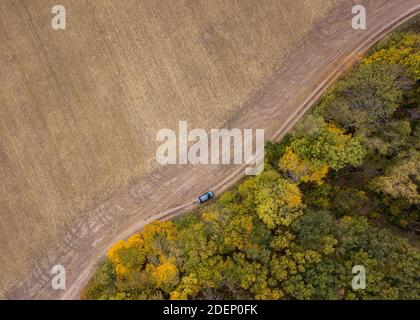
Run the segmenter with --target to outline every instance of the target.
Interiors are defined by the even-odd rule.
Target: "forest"
[[[379,43],[329,89],[307,115],[280,142],[266,142],[265,171],[259,176],[245,178],[210,204],[173,220],[153,222],[128,239],[117,242],[110,249],[81,295],[86,299],[420,299],[420,128],[419,124],[420,112],[420,37],[418,26],[414,24],[393,33]],[[366,268],[366,288],[358,291],[352,288],[352,267],[360,264]]]

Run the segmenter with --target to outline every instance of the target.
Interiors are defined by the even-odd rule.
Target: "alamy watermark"
[[[66,10],[64,6],[62,5],[56,5],[52,7],[51,13],[55,14],[51,22],[51,25],[54,30],[65,30],[66,28]]]
[[[360,265],[355,265],[352,269],[352,273],[357,274],[353,277],[351,285],[353,290],[361,290],[366,289],[366,271],[364,266]]]
[[[352,12],[354,15],[351,22],[352,28],[356,30],[365,30],[367,26],[366,21],[366,8],[362,5],[358,4],[352,6]],[[66,10],[64,6],[57,4],[52,7],[51,13],[55,14],[51,22],[52,28],[55,30],[62,30],[66,29]]]
[[[353,30],[364,30],[367,28],[366,9],[363,5],[354,5],[352,8],[352,13],[356,15],[352,18],[352,22],[351,22]]]
[[[54,290],[65,290],[66,288],[66,271],[64,267],[60,264],[56,265],[54,265],[51,271],[51,274],[55,274],[51,281],[51,285]]]
[[[258,175],[263,171],[264,165],[264,129],[255,129],[255,152],[253,146],[253,129],[245,129],[241,130],[237,128],[231,129],[210,129],[210,138],[207,130],[195,128],[188,132],[188,126],[186,121],[179,121],[178,134],[173,130],[167,128],[159,130],[156,135],[156,141],[163,143],[157,148],[156,155],[157,162],[163,165],[174,164],[214,165],[221,164],[226,165],[230,164],[237,165],[246,164],[245,175]],[[233,139],[233,149],[231,143]]]

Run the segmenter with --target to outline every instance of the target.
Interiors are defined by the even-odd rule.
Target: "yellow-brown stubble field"
[[[338,0],[130,0],[1,0],[0,5],[0,277],[0,298],[31,266],[30,256],[43,256],[43,249],[56,241],[62,227],[83,216],[84,207],[99,202],[132,178],[144,175],[153,167],[156,148],[155,135],[160,128],[176,128],[179,120],[187,120],[192,127],[218,128],[260,88],[276,66],[311,28],[316,21],[324,16]],[[67,9],[67,29],[55,31],[51,27],[51,8],[58,2]]]

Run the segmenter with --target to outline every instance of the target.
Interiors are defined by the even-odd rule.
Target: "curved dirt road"
[[[212,165],[195,167],[187,165],[183,166],[172,165],[161,169],[137,181],[132,181],[130,185],[114,194],[85,215],[85,220],[73,226],[69,226],[62,236],[62,240],[59,246],[50,250],[42,257],[35,257],[36,265],[30,275],[8,292],[7,298],[22,299],[71,299],[76,298],[94,270],[96,264],[113,242],[127,237],[141,228],[146,224],[157,219],[167,219],[193,207],[193,198],[198,194],[210,189],[219,193],[226,189],[241,178],[244,173],[244,168],[239,166],[226,166]],[[420,4],[418,0],[368,0],[359,2],[366,6],[368,21],[367,29],[355,31],[351,27],[351,9],[353,2],[347,0],[329,14],[305,39],[293,53],[274,73],[271,81],[250,100],[227,124],[227,128],[265,128],[267,139],[280,138],[313,104],[330,84],[353,62],[379,39],[399,24],[420,12]],[[66,267],[67,281],[67,289],[55,291],[51,289],[50,269],[58,261]]]

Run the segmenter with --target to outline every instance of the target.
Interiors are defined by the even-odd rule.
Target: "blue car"
[[[214,193],[211,191],[209,191],[207,192],[199,197],[198,196],[197,203],[203,203],[213,198],[214,197]]]

